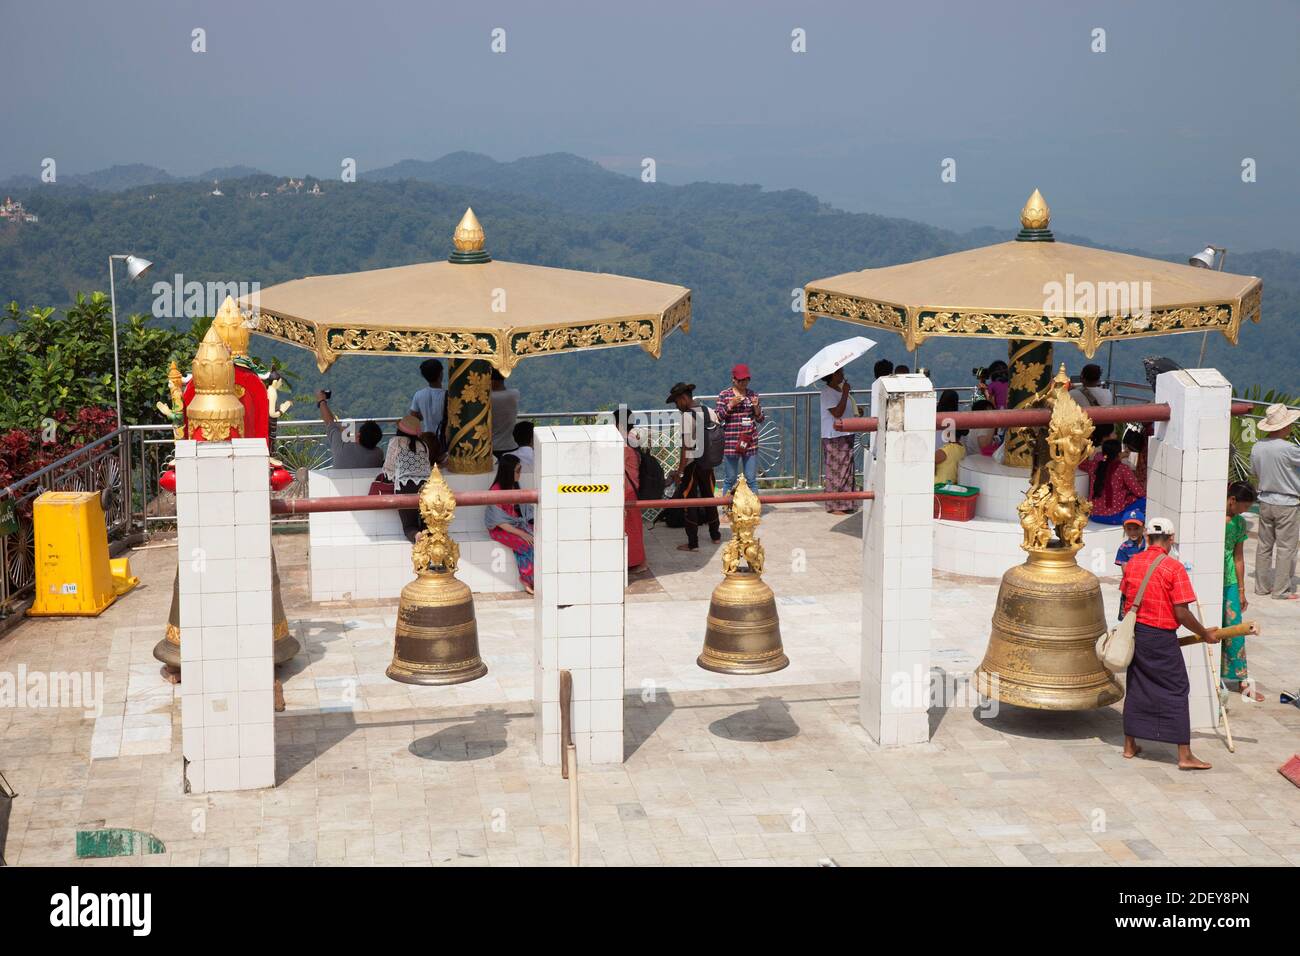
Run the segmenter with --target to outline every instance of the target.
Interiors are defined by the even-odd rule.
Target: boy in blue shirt
[[[1123,527],[1127,538],[1121,543],[1116,555],[1115,564],[1122,569],[1132,557],[1144,551],[1146,547],[1144,517],[1138,509],[1134,508],[1129,510],[1124,516]]]

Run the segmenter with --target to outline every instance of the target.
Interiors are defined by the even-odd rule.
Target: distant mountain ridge
[[[34,189],[77,189],[101,192],[120,192],[144,186],[186,182],[209,182],[216,180],[243,178],[266,174],[252,167],[240,165],[211,169],[194,176],[177,177],[158,167],[138,163],[114,166],[84,174],[58,174],[55,183],[43,183],[38,177],[27,175],[14,176],[0,182],[0,192],[23,192]]]
[[[748,360],[764,390],[787,390],[802,359],[826,343],[855,333],[847,324],[821,320],[807,333],[791,307],[802,284],[822,276],[936,256],[1014,237],[1018,220],[961,234],[916,222],[837,210],[805,192],[716,183],[645,183],[567,153],[504,162],[462,151],[430,162],[411,160],[359,174],[356,184],[308,177],[307,188],[276,191],[285,178],[262,173],[239,177],[245,166],[115,189],[34,187],[13,193],[41,218],[38,225],[0,228],[0,300],[64,308],[76,292],[106,287],[103,265],[107,254],[131,250],[158,263],[143,281],[117,287],[120,312],[150,311],[153,284],[183,273],[185,281],[255,281],[264,286],[306,275],[357,271],[441,258],[450,250],[450,232],[468,204],[484,223],[490,254],[501,259],[630,275],[685,285],[693,289],[692,333],[670,337],[658,364],[637,349],[617,349],[525,361],[512,376],[528,397],[527,408],[593,408],[616,401],[658,404],[674,380],[720,385],[732,361]],[[1244,383],[1295,391],[1300,343],[1300,255],[1277,251],[1232,254],[1232,270],[1264,278],[1264,322],[1244,329],[1237,349],[1213,333],[1206,361]],[[304,386],[334,388],[352,414],[387,414],[404,400],[415,366],[403,359],[346,358],[321,377],[304,351],[259,340],[259,350],[288,360]],[[933,339],[922,346],[920,361],[943,384],[965,384],[972,367],[1006,355],[1003,344]],[[1201,336],[1182,335],[1122,344],[1115,348],[1115,375],[1138,379],[1142,356],[1167,354],[1186,366],[1196,362]],[[906,361],[896,336],[867,332],[880,342],[876,354]],[[133,167],[89,181],[124,184],[148,175]],[[1057,350],[1073,371],[1084,361],[1075,348]],[[1093,245],[1058,228],[1058,239]],[[212,196],[211,180],[220,179],[222,196]],[[1059,225],[1067,225],[1068,213],[1057,209]],[[1109,348],[1096,359],[1106,365]]]

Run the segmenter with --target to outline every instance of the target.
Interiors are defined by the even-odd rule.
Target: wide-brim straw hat
[[[419,417],[413,413],[409,413],[397,422],[396,427],[398,433],[414,437],[419,437],[423,430],[422,423]]]
[[[1260,430],[1271,433],[1284,430],[1295,424],[1300,418],[1300,409],[1292,409],[1281,403],[1276,403],[1268,407],[1264,418],[1258,426]]]

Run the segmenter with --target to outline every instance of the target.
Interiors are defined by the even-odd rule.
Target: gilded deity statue
[[[1063,364],[1043,400],[1051,410],[1051,417],[1044,437],[1041,429],[1036,437],[1031,489],[1017,509],[1024,534],[1023,548],[1029,552],[1050,547],[1053,527],[1063,547],[1077,550],[1082,544],[1082,535],[1091,510],[1091,501],[1078,499],[1074,482],[1078,467],[1094,450],[1091,441],[1092,421],[1069,394],[1070,383]]]
[[[734,489],[730,512],[733,535],[724,547],[722,557],[724,573],[730,574],[738,571],[742,557],[754,573],[761,575],[763,570],[764,552],[760,541],[755,535],[760,519],[761,504],[757,496],[749,487],[742,474]]]
[[[456,505],[454,494],[443,478],[438,467],[434,465],[430,477],[426,481],[420,493],[419,510],[425,529],[418,534],[412,553],[412,562],[417,576],[432,568],[452,573],[458,568],[459,554],[459,544],[449,536],[448,529],[453,519]]]

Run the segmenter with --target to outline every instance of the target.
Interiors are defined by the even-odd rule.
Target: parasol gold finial
[[[485,250],[485,235],[482,227],[475,215],[472,207],[468,207],[464,215],[455,229],[453,236],[453,242],[456,250],[460,252],[475,252]]]
[[[1050,222],[1050,210],[1039,190],[1035,189],[1022,209],[1020,219],[1023,229],[1047,229]]]
[[[450,537],[448,529],[454,517],[456,502],[453,492],[443,478],[436,464],[420,492],[419,509],[426,529],[420,532],[412,552],[413,567],[417,574],[424,574],[431,568],[447,572],[454,572],[458,566],[459,554],[459,544]]]
[[[244,324],[243,317],[233,297],[228,295],[213,320],[212,327],[216,329],[219,336],[234,357],[247,356],[250,331]]]

